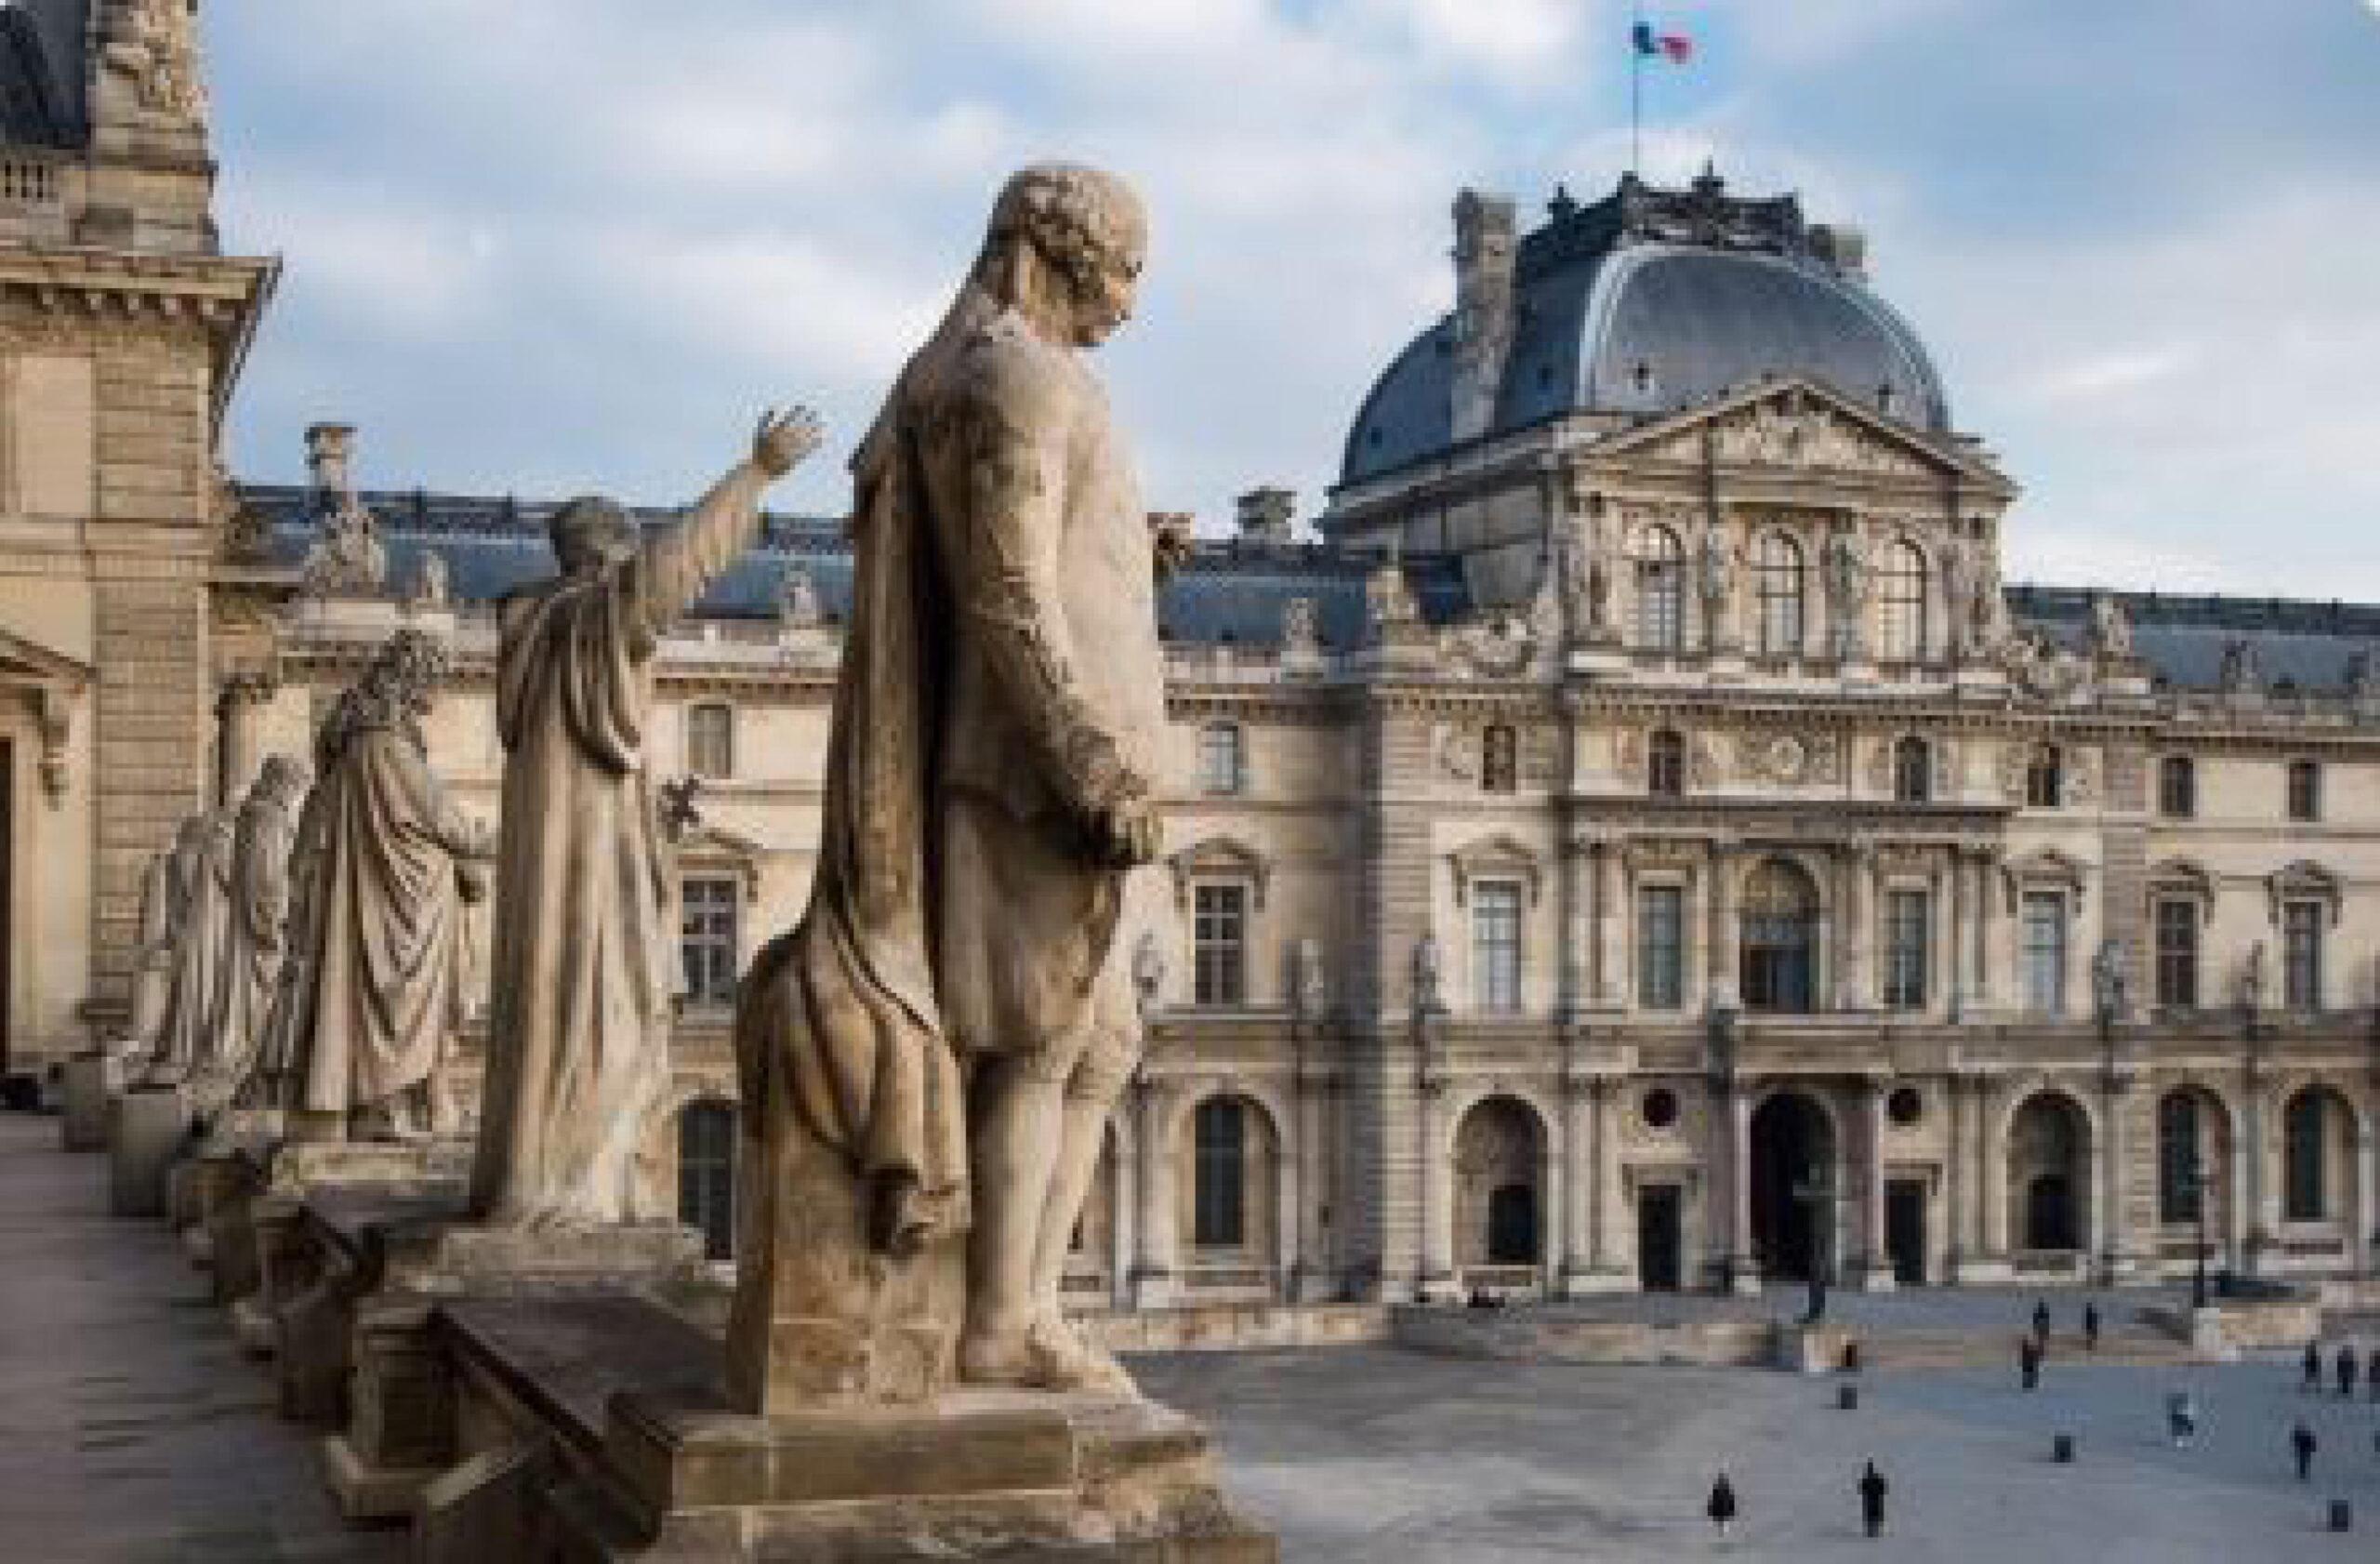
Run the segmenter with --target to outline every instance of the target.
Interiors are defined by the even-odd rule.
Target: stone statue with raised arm
[[[1061,1315],[1059,1287],[1071,1233],[1094,1172],[1109,1109],[1129,1077],[1142,1039],[1131,967],[1146,866],[1158,847],[1157,783],[1168,719],[1153,593],[1159,552],[1102,387],[1083,357],[1129,317],[1144,253],[1144,210],[1125,184],[1090,168],[1047,165],[1013,176],[998,199],[979,258],[937,331],[906,364],[854,459],[853,594],[827,762],[819,866],[804,917],[757,958],[738,1012],[737,1050],[753,1178],[728,1345],[730,1393],[745,1411],[929,1398],[952,1374],[977,1385],[1129,1390],[1130,1379]]]
[[[496,719],[505,747],[485,1084],[472,1190],[473,1212],[491,1222],[568,1228],[635,1221],[661,1214],[639,1171],[638,1148],[668,1078],[667,1042],[677,954],[661,832],[644,747],[653,705],[652,663],[662,635],[760,536],[761,492],[815,448],[820,428],[807,412],[761,418],[749,452],[686,516],[643,536],[622,507],[599,497],[574,499],[553,513],[549,531],[562,574],[509,595],[499,604]]]

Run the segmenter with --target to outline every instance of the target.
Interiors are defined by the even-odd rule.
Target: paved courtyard
[[[1135,1364],[1150,1392],[1218,1425],[1230,1491],[1280,1530],[1289,1564],[1362,1560],[1462,1564],[1698,1558],[2088,1561],[2092,1564],[2275,1564],[2380,1557],[2380,1405],[2298,1396],[2294,1363],[2276,1359],[2215,1369],[2122,1368],[2053,1361],[2042,1392],[2020,1393],[2012,1370],[1889,1372],[1866,1375],[1859,1411],[1835,1410],[1835,1382],[1765,1371],[1532,1366],[1428,1358],[1382,1348],[1150,1357]],[[1852,1483],[1872,1455],[1893,1485],[1885,1540],[1861,1537]],[[2177,1452],[2162,1439],[2162,1396],[2184,1384],[2197,1391],[2204,1421],[2198,1447]],[[1701,1511],[1713,1473],[1727,1470],[1744,1509],[1732,1539],[1718,1543]],[[2290,1468],[2286,1433],[2302,1412],[2322,1440],[2311,1485],[2299,1485]],[[2327,1498],[2351,1500],[2358,1531],[2343,1537],[2323,1531]],[[2052,1433],[2077,1434],[2079,1464],[2052,1463]]]
[[[237,1354],[226,1319],[159,1222],[114,1220],[106,1214],[104,1158],[60,1152],[58,1120],[0,1112],[0,1559],[12,1564],[391,1564],[406,1555],[402,1535],[349,1532],[322,1483],[312,1438],[274,1415],[271,1377]]]

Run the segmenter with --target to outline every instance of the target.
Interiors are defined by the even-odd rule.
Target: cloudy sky
[[[1606,190],[1628,158],[1628,5],[1614,0],[337,0],[294,14],[284,0],[216,0],[207,9],[227,245],[287,258],[283,289],[248,367],[234,430],[236,471],[258,480],[297,476],[308,421],[357,422],[367,484],[530,495],[600,489],[658,503],[687,498],[733,457],[758,405],[802,398],[828,418],[831,454],[781,491],[791,507],[839,510],[847,448],[972,256],[991,192],[1014,165],[1055,154],[1117,167],[1149,195],[1157,236],[1141,320],[1107,351],[1108,369],[1156,505],[1223,522],[1239,489],[1280,481],[1317,507],[1355,406],[1381,364],[1449,300],[1448,202],[1467,182],[1540,201],[1559,179],[1588,199]],[[1675,181],[1711,156],[1739,189],[1798,189],[1813,217],[1864,224],[1879,288],[1916,321],[1947,377],[1958,425],[1989,440],[2028,492],[2009,534],[2017,578],[2380,599],[2380,0],[1647,0],[1650,19],[1698,40],[1696,63],[1647,72],[1646,173]]]

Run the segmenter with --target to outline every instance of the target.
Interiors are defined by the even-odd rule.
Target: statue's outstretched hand
[[[823,425],[815,414],[805,406],[797,406],[785,412],[769,411],[760,418],[753,441],[753,461],[772,479],[783,477],[815,450],[823,438]]]

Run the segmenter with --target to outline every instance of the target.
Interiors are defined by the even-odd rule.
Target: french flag
[[[1633,37],[1635,54],[1644,58],[1665,58],[1674,64],[1686,64],[1693,58],[1694,46],[1692,39],[1684,33],[1658,33],[1651,24],[1640,21],[1633,25]]]

